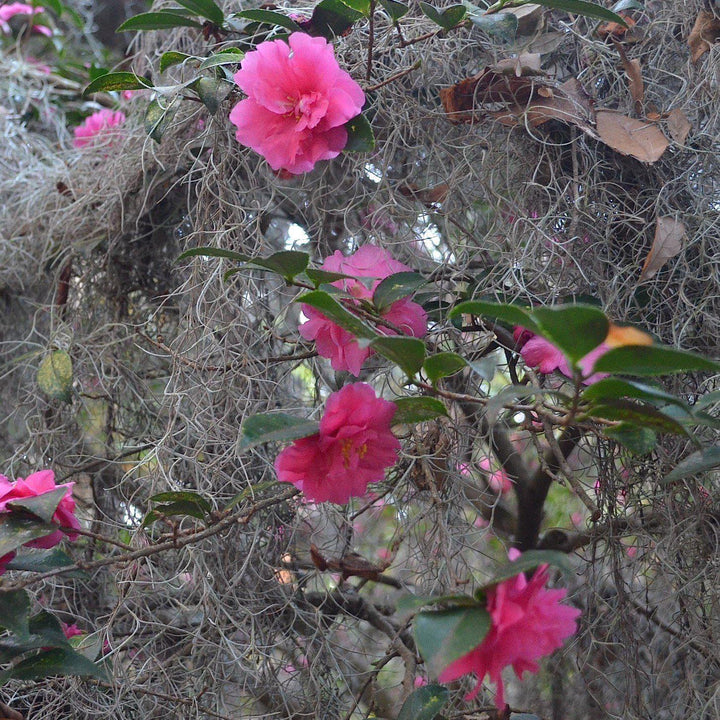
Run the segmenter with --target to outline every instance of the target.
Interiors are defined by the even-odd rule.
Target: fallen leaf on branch
[[[653,243],[644,264],[640,275],[639,282],[652,278],[665,264],[669,260],[681,252],[686,235],[686,228],[683,222],[668,216],[657,217],[656,229]]]
[[[684,144],[688,136],[692,126],[684,112],[679,108],[675,108],[668,113],[667,120],[668,131],[675,142],[680,145]]]
[[[405,196],[414,198],[427,206],[431,206],[437,204],[441,204],[447,197],[450,187],[446,184],[441,184],[430,188],[420,189],[415,183],[404,183],[398,187],[398,191]]]
[[[711,46],[720,40],[720,18],[716,18],[712,13],[705,10],[701,10],[698,15],[688,38],[687,43],[691,53],[691,60],[695,64],[703,55],[709,51]]]
[[[668,147],[669,142],[660,129],[653,123],[632,118],[610,111],[598,111],[596,115],[597,132],[601,140],[614,150],[624,155],[632,156],[643,162],[652,163],[658,160]]]

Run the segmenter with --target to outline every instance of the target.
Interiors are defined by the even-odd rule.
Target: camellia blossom
[[[365,495],[368,483],[383,480],[385,468],[395,464],[400,444],[391,431],[391,422],[396,410],[395,404],[377,397],[373,388],[366,383],[353,383],[330,395],[317,434],[297,440],[278,455],[274,464],[279,481],[293,483],[311,501],[344,504],[352,497]]]
[[[13,31],[8,21],[13,17],[18,16],[26,16],[31,17],[46,11],[43,7],[36,7],[23,3],[16,2],[0,6],[0,28],[4,34],[9,34]],[[31,25],[31,32],[44,35],[48,37],[52,36],[53,32],[49,27],[42,25]]]
[[[319,310],[307,305],[302,305],[303,314],[309,319],[298,328],[301,336],[307,340],[315,340],[318,354],[329,359],[334,370],[346,370],[358,377],[363,363],[374,351],[370,348],[361,348],[355,336],[324,316]],[[409,267],[393,259],[388,252],[379,247],[367,245],[361,247],[352,255],[346,257],[338,250],[322,264],[322,270],[375,279],[369,287],[358,280],[346,279],[331,283],[359,300],[371,300],[375,289],[383,279],[398,272],[411,271]],[[422,307],[406,297],[391,304],[383,313],[383,317],[411,336],[422,337],[427,331],[427,316]],[[394,331],[378,325],[378,331],[388,335]]]
[[[109,109],[103,109],[88,116],[82,124],[73,129],[75,138],[72,144],[77,148],[84,147],[104,138],[109,134],[116,132],[112,129],[120,126],[125,122],[126,118],[125,114],[120,111],[113,111]]]
[[[345,123],[360,114],[365,101],[363,90],[338,64],[332,46],[324,38],[296,32],[290,35],[287,43],[281,40],[263,42],[245,56],[234,80],[248,97],[237,104],[230,113],[230,120],[237,127],[236,139],[265,157],[272,168],[298,174],[310,171],[318,161],[334,158],[346,147],[348,136]]]
[[[71,489],[75,483],[55,484],[53,470],[43,470],[30,475],[25,479],[19,478],[14,482],[9,481],[6,477],[0,475],[0,513],[11,511],[8,504],[19,500],[36,497],[53,491],[59,488],[65,488],[66,492],[58,504],[52,519],[54,523],[63,527],[70,528],[67,532],[67,536],[70,540],[74,540],[78,537],[71,529],[80,529],[80,524],[74,514],[75,510],[75,504]],[[60,543],[64,536],[63,532],[59,530],[25,544],[30,547],[51,548]]]
[[[512,481],[503,468],[495,469],[492,462],[489,457],[483,457],[478,464],[479,468],[487,474],[487,478],[488,486],[495,492],[499,494],[505,494],[511,491],[513,487]]]
[[[523,573],[497,584],[487,592],[487,609],[492,620],[489,632],[478,646],[446,667],[439,675],[439,682],[449,682],[472,672],[477,678],[477,686],[466,696],[467,701],[473,698],[479,693],[485,675],[497,686],[496,705],[502,711],[505,707],[504,687],[502,676],[502,669],[510,665],[519,679],[525,671],[537,672],[539,667],[536,661],[562,646],[563,642],[577,631],[577,620],[581,610],[559,603],[566,595],[566,589],[545,589],[548,576],[548,565],[542,565],[536,571],[529,582]],[[517,558],[520,553],[511,551],[511,559]]]

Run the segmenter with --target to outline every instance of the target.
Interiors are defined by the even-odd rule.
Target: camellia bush
[[[54,1],[0,4],[3,206],[0,210],[0,347],[4,420],[0,440],[0,718],[323,718],[344,720],[706,718],[718,716],[718,376],[718,121],[715,94],[720,18],[712,3],[560,0],[465,3],[349,0],[275,4],[179,0],[128,10],[117,30],[128,42],[126,54],[102,44],[103,4]]]

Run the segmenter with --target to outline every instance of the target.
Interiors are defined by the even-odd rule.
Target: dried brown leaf
[[[636,59],[630,60],[621,44],[615,40],[612,40],[620,56],[623,67],[628,78],[629,88],[631,96],[635,103],[635,111],[639,114],[642,108],[642,103],[644,96],[644,87],[640,61]]]
[[[602,38],[624,38],[627,33],[631,30],[636,23],[636,21],[623,13],[619,13],[621,17],[626,21],[627,27],[619,23],[613,21],[605,23],[598,28],[597,35]]]
[[[684,112],[679,108],[675,108],[668,113],[667,120],[668,131],[675,142],[680,145],[684,144],[692,128],[692,126]]]
[[[639,282],[652,278],[665,264],[669,260],[681,252],[687,231],[684,223],[669,216],[662,216],[657,218],[654,240],[641,271]]]
[[[601,140],[615,151],[625,155],[631,156],[643,162],[650,163],[656,162],[663,154],[670,143],[660,129],[653,122],[639,120],[609,111],[598,111],[596,115],[597,132]]]
[[[489,69],[501,73],[518,77],[538,75],[542,74],[541,67],[541,57],[539,53],[522,53],[514,58],[508,58],[501,60]]]
[[[535,4],[529,4],[514,8],[503,8],[502,12],[512,14],[516,16],[518,21],[517,32],[518,35],[530,35],[534,33],[538,26],[542,15],[542,6]]]
[[[704,54],[708,52],[711,46],[720,40],[720,18],[716,18],[712,13],[705,10],[701,10],[698,15],[687,41],[690,50],[692,63],[696,63]]]
[[[450,189],[447,184],[441,184],[433,187],[421,189],[415,183],[404,183],[398,187],[398,191],[407,197],[412,197],[427,206],[431,206],[442,203],[446,199]]]

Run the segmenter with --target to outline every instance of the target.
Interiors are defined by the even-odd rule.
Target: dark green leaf
[[[29,632],[33,635],[40,637],[44,642],[44,646],[51,647],[69,647],[67,639],[59,621],[54,615],[44,610],[30,618],[28,626]]]
[[[223,24],[224,20],[224,14],[220,7],[212,0],[176,0],[180,5],[197,14],[209,20],[219,26]]]
[[[413,595],[404,595],[399,598],[396,604],[397,612],[401,615],[405,615],[423,607],[441,604],[448,604],[458,607],[458,606],[477,607],[477,602],[473,597],[465,595],[444,595],[440,596],[434,595],[421,596]]]
[[[305,303],[321,311],[323,315],[345,329],[356,337],[372,340],[379,336],[374,330],[348,311],[326,292],[317,290],[303,294],[296,298],[297,302]]]
[[[392,424],[413,424],[430,420],[442,416],[448,416],[447,410],[443,403],[435,398],[424,396],[398,398],[395,402],[397,410],[392,420]]]
[[[363,14],[354,10],[339,0],[322,0],[314,9],[309,25],[309,31],[311,35],[319,35],[331,40],[349,30],[356,21],[362,18]]]
[[[625,422],[657,431],[678,434],[687,435],[687,430],[677,421],[653,406],[622,399],[606,399],[595,405],[591,405],[586,411],[587,417],[592,417]]]
[[[375,140],[372,128],[366,117],[362,113],[346,123],[345,127],[348,134],[348,138],[347,143],[344,148],[344,152],[356,152],[361,153],[368,152],[374,149],[375,145]]]
[[[553,550],[530,550],[525,552],[517,559],[501,565],[493,574],[493,578],[482,586],[481,591],[496,585],[501,582],[515,577],[521,573],[528,572],[544,564],[556,567],[566,574],[572,572],[572,566],[566,554]]]
[[[665,404],[669,403],[678,405],[690,413],[691,409],[685,402],[669,393],[655,387],[614,377],[610,377],[601,380],[591,385],[584,390],[582,398],[587,401],[597,401],[607,399],[617,399],[625,397],[647,400],[656,404],[660,403]]]
[[[200,65],[198,69],[203,70],[221,65],[230,64],[239,64],[245,55],[241,52],[233,52],[223,51],[223,52],[212,55],[205,59]]]
[[[6,677],[19,680],[34,680],[56,675],[65,675],[95,677],[107,680],[107,676],[104,669],[89,660],[82,655],[69,648],[55,648],[38,654],[20,662],[8,671]]]
[[[309,254],[297,251],[280,251],[264,259],[260,258],[256,258],[251,261],[253,264],[276,273],[280,275],[288,281],[292,281],[293,278],[306,270],[309,262]]]
[[[316,422],[294,417],[283,413],[269,413],[251,416],[244,421],[241,427],[238,447],[239,451],[246,451],[260,444],[269,442],[294,440],[317,434],[320,425]]]
[[[151,502],[169,502],[184,501],[194,503],[200,508],[207,512],[212,511],[212,504],[204,497],[196,492],[188,491],[166,491],[149,497]]]
[[[130,18],[119,27],[116,32],[137,31],[144,31],[166,29],[170,29],[178,27],[194,27],[200,29],[202,28],[202,24],[182,14],[176,12],[162,11],[150,12],[140,14]]]
[[[7,564],[7,569],[41,573],[60,568],[71,566],[74,564],[73,560],[64,552],[58,548],[50,549],[37,549],[31,552],[18,555]],[[73,576],[72,572],[65,575],[67,576]],[[75,576],[81,573],[75,572]]]
[[[459,4],[450,6],[440,11],[427,3],[421,1],[419,4],[422,11],[428,18],[444,29],[448,30],[454,27],[466,17],[468,10],[464,5]]]
[[[226,80],[212,77],[201,77],[188,86],[195,92],[211,114],[215,114],[218,110],[222,102],[233,89],[233,84]]]
[[[175,111],[173,103],[168,107],[164,107],[156,100],[152,100],[148,105],[144,118],[144,128],[146,132],[155,142],[160,143],[164,134],[169,126]]]
[[[91,82],[83,91],[83,97],[98,92],[103,92],[144,89],[153,87],[149,81],[131,72],[115,72],[102,75]]]
[[[111,71],[108,68],[95,66],[93,63],[90,68],[88,73],[90,81],[92,81],[101,76],[106,75]]]
[[[491,37],[496,37],[502,40],[510,42],[514,40],[517,34],[518,26],[518,17],[512,13],[495,13],[487,15],[485,14],[471,13],[469,17],[475,27],[482,31]]]
[[[44,647],[49,647],[53,645],[47,642],[43,637],[28,635],[22,639],[12,636],[7,636],[0,638],[0,664],[10,663],[16,661],[23,655],[33,650],[37,650]],[[0,673],[0,686],[4,680]]]
[[[352,279],[354,276],[312,268],[305,269],[305,274],[317,289],[321,284],[329,284],[344,279]]]
[[[457,317],[464,314],[480,316],[501,321],[510,325],[523,327],[538,334],[539,328],[527,310],[517,305],[496,303],[472,300],[459,303],[450,311],[449,318]]]
[[[625,346],[612,349],[599,358],[594,367],[594,372],[605,372],[641,376],[655,376],[681,372],[700,371],[704,370],[716,372],[720,370],[720,363],[706,358],[697,354],[659,345],[650,346]]]
[[[63,7],[62,3],[58,0],[44,0],[43,5],[51,9],[58,17],[62,15]]]
[[[691,476],[698,475],[709,470],[720,467],[720,446],[715,446],[706,448],[692,454],[680,462],[663,480],[663,482],[673,482]]]
[[[154,509],[147,513],[141,525],[142,528],[146,527],[162,517],[170,517],[174,516],[191,517],[202,520],[205,520],[207,512],[194,501],[179,500],[173,502],[158,504]]]
[[[440,711],[448,701],[450,694],[448,689],[442,685],[430,684],[419,688],[410,694],[404,703],[396,720],[434,720]]]
[[[387,277],[380,282],[374,292],[373,297],[373,303],[381,312],[390,307],[393,303],[410,295],[428,282],[418,273],[414,272],[400,272]]]
[[[41,522],[33,518],[21,517],[15,514],[2,513],[0,517],[0,557],[33,540],[52,534],[58,530],[58,526]]]
[[[270,25],[282,27],[292,32],[302,31],[301,27],[294,21],[290,18],[280,13],[268,10],[256,9],[246,10],[234,14],[235,16]]]
[[[28,617],[30,609],[30,600],[25,590],[16,590],[4,591],[0,590],[0,625],[21,638],[26,638],[29,633]]]
[[[628,27],[626,22],[622,17],[602,6],[582,0],[534,0],[538,4],[545,7],[553,9],[563,10],[570,13],[577,14],[592,18],[618,23],[625,27]]]
[[[388,14],[393,23],[396,22],[409,12],[409,6],[396,0],[380,0],[380,4]]]
[[[70,403],[72,397],[73,367],[70,355],[61,349],[52,352],[43,359],[38,369],[37,376],[37,384],[41,391],[51,398]]]
[[[692,406],[694,410],[701,410],[720,402],[720,389],[703,395],[698,398],[696,403]]]
[[[621,422],[619,425],[605,429],[604,434],[608,437],[626,447],[632,454],[643,455],[650,453],[654,448],[657,442],[657,435],[652,429],[636,425],[631,423]]]
[[[594,306],[577,304],[554,307],[540,307],[534,308],[531,314],[540,328],[540,334],[551,342],[563,352],[572,364],[576,364],[582,358],[602,343],[607,336],[609,329],[609,321],[603,312]]]
[[[451,663],[470,652],[481,643],[490,628],[491,620],[485,607],[463,607],[431,612],[423,612],[417,615],[414,621],[414,636],[420,653],[426,662],[432,675],[436,676]]]
[[[370,12],[371,5],[370,0],[342,0],[342,2],[350,8],[360,13],[365,16],[369,16]]]
[[[370,342],[370,347],[387,359],[396,364],[412,378],[422,367],[425,358],[426,348],[424,342],[416,338],[392,335],[388,336],[380,335]]]
[[[159,65],[160,73],[165,72],[169,67],[182,63],[193,56],[184,53],[173,51],[164,52],[160,59]]]
[[[640,10],[644,10],[644,5],[636,0],[619,0],[619,2],[615,3],[611,9],[614,12],[618,13],[625,10],[631,10],[635,9]]]
[[[441,352],[426,358],[423,368],[426,375],[434,386],[439,379],[452,375],[466,367],[467,363],[463,357],[455,353],[449,352]]]
[[[47,523],[51,522],[59,503],[62,499],[70,491],[65,487],[61,487],[48,492],[36,496],[24,498],[19,498],[7,504],[12,509],[20,508],[36,516]]]

